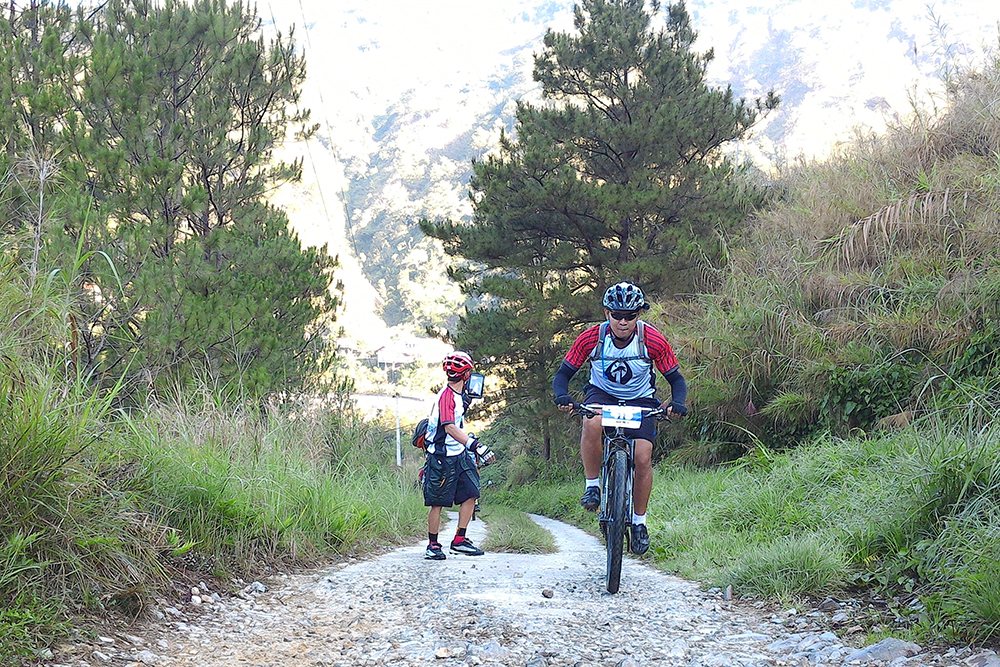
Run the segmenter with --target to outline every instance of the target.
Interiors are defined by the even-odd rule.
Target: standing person
[[[438,538],[442,508],[459,505],[458,528],[449,548],[452,553],[476,556],[485,554],[466,535],[468,525],[474,514],[476,501],[480,494],[480,483],[476,460],[484,466],[495,461],[495,456],[488,447],[464,431],[464,415],[466,404],[463,400],[465,385],[473,370],[473,361],[466,352],[457,351],[446,356],[442,365],[447,378],[447,384],[438,394],[428,420],[427,433],[427,456],[423,486],[425,505],[430,507],[428,518],[428,545],[425,552],[425,559],[442,560],[447,559]]]
[[[556,403],[561,411],[572,411],[572,400],[568,390],[569,381],[586,361],[590,361],[589,381],[584,390],[584,403],[621,404],[665,409],[669,419],[686,415],[686,384],[671,346],[659,331],[638,319],[641,312],[649,309],[641,289],[630,282],[621,282],[606,289],[602,302],[607,321],[589,328],[579,335],[566,355],[552,383]],[[633,512],[630,542],[632,553],[643,554],[648,550],[650,542],[646,522],[646,513],[652,485],[652,443],[656,434],[655,418],[643,418],[641,427],[635,431],[635,472],[633,482]],[[601,496],[598,477],[602,461],[602,428],[600,419],[584,418],[581,438],[581,454],[586,480],[581,505],[590,512],[599,509]],[[664,377],[671,387],[671,400],[660,403],[656,396],[654,366]]]

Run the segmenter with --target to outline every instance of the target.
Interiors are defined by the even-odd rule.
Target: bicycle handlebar
[[[602,404],[584,404],[583,403],[571,403],[573,410],[573,414],[592,417],[601,415],[604,405]],[[644,417],[653,417],[658,421],[662,421],[673,422],[667,414],[667,410],[661,407],[653,408],[638,406],[629,406],[637,408],[644,413]]]

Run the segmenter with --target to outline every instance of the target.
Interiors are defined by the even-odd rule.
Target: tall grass
[[[150,581],[162,581],[162,571],[149,544],[155,540],[151,530],[122,498],[112,493],[96,473],[112,394],[96,397],[71,366],[67,302],[53,273],[40,280],[33,263],[25,271],[15,243],[0,250],[0,307],[4,320],[0,325],[0,561],[5,565],[0,580],[0,656],[5,660],[29,652],[36,643],[48,641],[58,630],[68,608],[86,606],[101,608],[132,597]]]
[[[393,466],[393,454],[378,427],[364,423],[348,410],[295,406],[265,412],[240,406],[226,408],[189,398],[127,414],[106,411],[106,404],[91,396],[72,400],[54,383],[22,374],[0,383],[0,454],[4,461],[0,476],[0,633],[3,659],[26,654],[55,637],[73,609],[118,610],[129,616],[140,614],[149,596],[167,591],[169,578],[187,570],[203,576],[234,577],[263,576],[280,565],[303,565],[337,553],[355,553],[420,535],[427,515],[411,478]]]
[[[121,612],[129,619],[142,613],[150,596],[170,593],[169,579],[185,570],[222,577],[262,576],[278,565],[303,565],[332,555],[370,549],[419,535],[427,515],[413,483],[413,464],[399,471],[381,425],[362,422],[343,395],[330,402],[252,406],[229,401],[210,391],[123,409],[116,406],[116,392],[94,387],[74,365],[72,303],[60,272],[27,272],[15,246],[0,248],[0,479],[0,664],[29,658],[60,635],[78,612]]]
[[[775,206],[759,212],[739,237],[728,239],[729,263],[719,290],[688,305],[668,304],[652,311],[651,319],[672,341],[692,390],[693,418],[686,423],[684,460],[702,464],[734,459],[759,445],[779,450],[823,431],[840,435],[908,423],[922,412],[937,411],[942,418],[964,420],[972,413],[981,425],[990,421],[1000,405],[1000,367],[992,357],[979,364],[960,363],[980,337],[998,338],[1000,263],[995,249],[1000,227],[1000,119],[995,103],[1000,84],[1000,59],[992,52],[978,71],[952,72],[943,104],[929,110],[914,104],[913,114],[880,134],[860,134],[822,161],[800,163],[780,174],[775,187],[784,194]]]
[[[223,571],[253,571],[259,561],[308,560],[329,553],[354,551],[396,541],[418,534],[426,513],[410,479],[392,466],[394,453],[384,442],[381,431],[362,421],[351,411],[304,405],[282,406],[262,413],[237,405],[225,411],[189,399],[185,402],[152,406],[137,419],[126,421],[132,439],[125,446],[132,461],[137,462],[136,483],[142,485],[147,510],[173,529]]]

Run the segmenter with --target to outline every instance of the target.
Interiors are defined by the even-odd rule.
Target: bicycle
[[[574,414],[592,417],[601,417],[603,429],[603,461],[600,473],[601,501],[598,519],[601,532],[606,544],[607,559],[606,566],[606,585],[608,592],[613,594],[619,591],[625,535],[630,533],[632,513],[632,487],[634,471],[634,439],[627,436],[626,430],[639,428],[644,417],[654,417],[659,421],[670,421],[664,409],[622,405],[580,404],[573,403]]]

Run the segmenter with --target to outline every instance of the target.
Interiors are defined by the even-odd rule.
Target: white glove
[[[495,462],[496,458],[494,453],[489,448],[486,444],[480,442],[478,439],[472,438],[467,445],[470,451],[476,456],[477,464],[481,467],[485,467]]]

